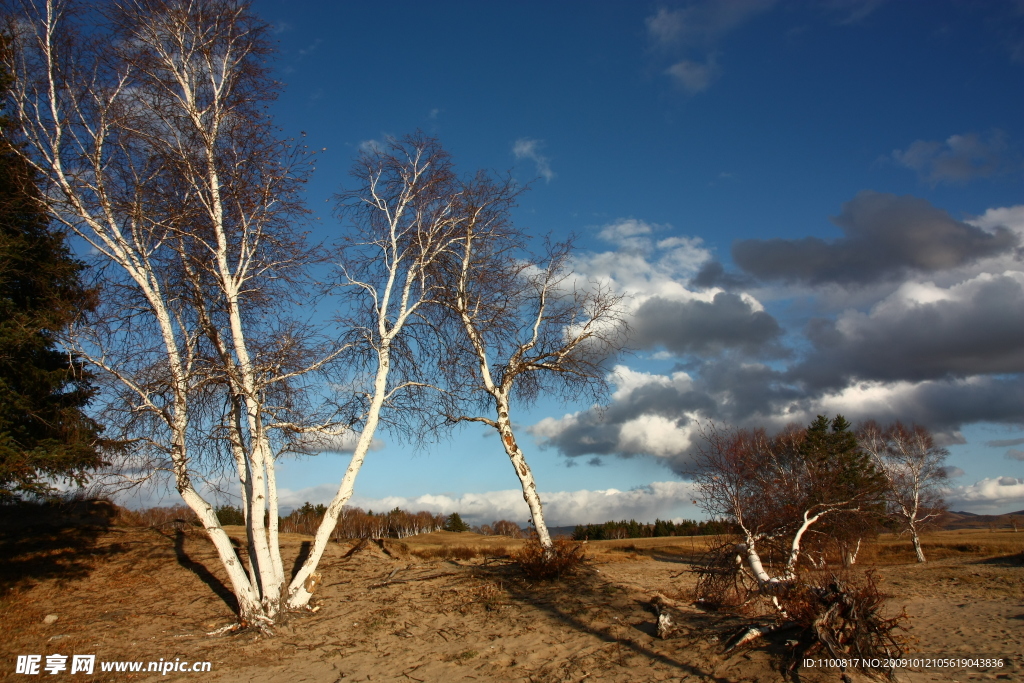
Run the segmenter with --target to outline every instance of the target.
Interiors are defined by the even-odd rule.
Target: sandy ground
[[[724,639],[748,622],[739,617],[691,610],[681,636],[667,641],[656,638],[656,616],[650,602],[655,592],[684,597],[695,579],[687,559],[692,550],[687,539],[650,539],[631,550],[590,543],[590,561],[576,581],[529,583],[504,559],[422,560],[405,550],[473,541],[470,535],[438,534],[384,546],[390,554],[371,544],[345,557],[350,545],[332,544],[321,566],[325,578],[315,597],[318,611],[294,616],[277,627],[274,638],[248,633],[211,637],[205,634],[232,622],[231,597],[207,539],[192,530],[111,527],[5,537],[1,611],[0,679],[33,680],[15,672],[17,655],[95,654],[97,661],[210,661],[210,673],[107,673],[40,675],[46,680],[322,682],[355,681],[659,681],[663,680],[782,681],[778,646],[762,645],[728,655],[722,654]],[[917,564],[886,565],[879,569],[893,609],[906,606],[918,654],[1003,657],[1002,669],[902,671],[898,678],[908,681],[1024,680],[1024,554],[1009,558],[955,557]],[[839,671],[802,668],[789,681],[840,681]],[[295,561],[305,537],[284,537],[285,561]]]

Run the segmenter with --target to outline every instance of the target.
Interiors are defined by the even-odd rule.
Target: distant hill
[[[1012,528],[1011,516],[1017,517],[1017,526],[1024,529],[1024,511],[1015,512],[998,515],[983,515],[962,511],[952,511],[947,513],[938,526],[943,529],[987,528],[992,525],[996,528]]]
[[[965,511],[953,511],[947,512],[944,518],[939,524],[939,528],[946,529],[977,528],[986,528],[991,524],[995,524],[999,528],[1008,528],[1012,526],[1009,518],[1013,516],[1024,518],[1024,509],[1014,512],[997,515],[982,515]],[[571,537],[576,526],[548,526],[549,534],[554,538],[561,536]],[[1018,526],[1024,533],[1024,520],[1018,518]],[[529,529],[524,529],[524,534],[528,533]]]

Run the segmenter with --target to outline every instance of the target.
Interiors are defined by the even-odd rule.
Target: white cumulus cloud
[[[973,484],[949,488],[945,496],[951,510],[964,510],[980,514],[998,514],[1021,509],[1024,505],[1024,479],[1006,476],[995,478],[985,478]]]
[[[632,518],[644,522],[656,519],[695,518],[701,515],[692,502],[695,497],[694,483],[679,481],[658,482],[626,491],[616,489],[540,492],[547,523],[551,526],[563,526]],[[480,493],[446,494],[429,494],[411,497],[392,496],[380,498],[353,497],[349,504],[376,511],[384,511],[399,507],[411,512],[426,511],[447,514],[458,512],[468,523],[482,524],[506,518],[525,526],[531,516],[520,490],[513,489]],[[337,489],[332,486],[318,486],[294,491],[281,491],[281,505],[285,508],[299,507],[305,502],[327,504]]]

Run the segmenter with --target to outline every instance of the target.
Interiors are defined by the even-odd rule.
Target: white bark
[[[916,528],[912,528],[911,531],[913,544],[918,562],[925,564],[926,560],[921,543],[919,534]]]
[[[496,405],[498,412],[497,429],[506,453],[510,459],[521,485],[524,499],[530,510],[533,522],[540,544],[549,551],[554,546],[544,519],[543,508],[532,472],[527,463],[524,456],[515,439],[509,418],[507,399],[503,397],[496,400]]]
[[[388,346],[383,346],[380,351],[378,369],[373,388],[373,399],[351,460],[336,494],[326,509],[325,515],[315,534],[308,556],[288,587],[287,606],[291,609],[298,609],[306,606],[313,595],[309,583],[309,579],[316,569],[344,507],[352,495],[356,478],[364,462],[373,440],[379,421],[380,414],[387,391],[387,379],[390,368]]]
[[[948,450],[935,446],[929,433],[923,428],[915,425],[908,428],[897,422],[884,429],[872,423],[866,426],[860,435],[861,446],[871,455],[887,482],[889,514],[901,523],[903,533],[910,533],[918,563],[927,562],[920,539],[921,530],[938,518],[944,508],[939,489],[947,477],[942,465],[948,455]]]
[[[437,295],[436,286],[428,282],[427,274],[438,260],[450,253],[453,243],[453,230],[459,219],[454,207],[458,199],[453,187],[445,184],[447,158],[431,139],[413,137],[400,141],[389,141],[390,151],[378,151],[361,159],[366,184],[356,200],[377,215],[361,227],[363,240],[377,249],[375,267],[360,279],[347,272],[347,285],[369,300],[372,319],[358,322],[372,338],[373,355],[376,361],[373,383],[367,394],[369,401],[352,459],[316,533],[308,556],[287,588],[287,604],[292,610],[306,606],[312,595],[311,578],[345,505],[352,495],[356,478],[371,447],[384,410],[399,392],[422,383],[403,378],[397,383],[391,381],[394,346],[401,337],[409,334],[407,327]],[[398,177],[388,177],[387,173],[397,173]],[[389,181],[398,181],[396,186],[389,185]]]
[[[756,543],[754,537],[748,534],[746,537],[746,542],[739,544],[737,548],[743,557],[745,557],[748,565],[755,578],[762,587],[779,581],[778,579],[770,576],[765,569],[756,548]]]
[[[794,579],[797,562],[799,558],[801,542],[803,537],[807,530],[825,514],[824,512],[813,515],[810,515],[809,511],[804,511],[802,522],[794,534],[791,544],[790,551],[785,572],[785,579],[790,581]]]
[[[469,385],[468,393],[486,396],[495,411],[495,417],[448,415],[449,420],[482,422],[495,429],[514,468],[540,542],[548,558],[553,557],[554,547],[544,517],[542,504],[532,472],[513,434],[510,403],[515,387],[531,381],[542,387],[561,381],[600,391],[605,387],[604,372],[597,358],[616,352],[625,336],[619,297],[606,290],[559,292],[571,275],[565,269],[569,246],[563,244],[551,250],[546,263],[523,261],[521,253],[513,259],[509,250],[523,250],[522,236],[508,228],[506,209],[513,196],[508,185],[496,186],[487,181],[469,189],[477,203],[460,238],[461,264],[448,304],[469,344],[470,358],[451,361],[476,368],[468,377],[456,376],[452,383]],[[529,264],[529,268],[508,267],[510,260]],[[458,386],[454,393],[465,391],[467,386]]]
[[[40,6],[26,1],[6,68],[14,78],[13,98],[29,161],[49,185],[42,199],[46,209],[113,265],[109,285],[144,301],[108,302],[114,319],[140,320],[156,331],[153,346],[130,323],[69,342],[87,359],[121,385],[129,414],[146,416],[160,428],[135,440],[168,460],[181,496],[203,523],[228,574],[244,623],[265,626],[277,614],[284,578],[277,534],[278,512],[273,448],[268,423],[277,421],[265,398],[273,384],[319,370],[332,356],[281,373],[259,359],[269,341],[246,319],[245,305],[274,282],[282,270],[303,268],[307,257],[289,225],[284,240],[280,234],[281,204],[295,188],[296,175],[274,155],[288,150],[274,139],[261,105],[274,92],[262,69],[266,40],[244,7],[230,2],[129,4],[107,9],[119,19],[110,36],[100,36],[101,25],[88,27],[98,41],[77,45],[67,20],[74,7],[67,1],[48,0]],[[210,504],[192,487],[193,476],[203,474],[187,444],[196,443],[195,430],[213,426],[195,419],[197,398],[220,387],[228,396],[226,422],[221,423],[238,476],[249,546],[249,568],[242,567]],[[291,431],[339,429],[329,418],[312,426],[289,424]],[[237,138],[230,124],[242,118],[249,122],[248,138]],[[203,357],[202,338],[213,347],[216,358]],[[163,180],[174,198],[162,200]],[[249,167],[240,173],[235,151]]]
[[[848,568],[855,565],[862,543],[863,538],[858,538],[856,544],[852,549],[848,547],[844,547],[844,565]]]

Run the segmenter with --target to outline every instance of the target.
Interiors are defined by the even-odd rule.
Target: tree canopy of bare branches
[[[763,430],[720,431],[712,425],[704,433],[705,444],[699,451],[697,483],[702,507],[713,517],[735,521],[744,539],[739,549],[753,577],[762,588],[795,579],[800,558],[806,551],[806,536],[827,521],[837,524],[849,516],[858,514],[881,499],[883,482],[870,459],[857,448],[848,424],[840,415],[831,421],[821,416],[807,429],[788,429],[772,437]],[[762,558],[766,551],[779,557],[783,568],[779,575],[773,577],[764,567]]]
[[[942,496],[942,490],[947,479],[947,473],[943,465],[949,453],[946,449],[936,445],[929,431],[920,425],[906,426],[898,422],[885,427],[869,421],[857,431],[861,446],[873,459],[886,480],[886,501],[889,515],[898,522],[901,532],[911,534],[918,562],[926,562],[920,539],[921,531],[939,520],[946,509]]]
[[[836,658],[857,657],[858,668],[892,670],[875,663],[904,652],[905,642],[896,632],[904,628],[905,612],[891,617],[882,612],[885,596],[878,590],[871,571],[861,586],[825,569],[823,554],[816,558],[808,551],[825,540],[849,541],[847,526],[861,534],[863,517],[875,515],[886,499],[888,481],[874,455],[859,442],[846,419],[819,417],[805,429],[789,428],[772,437],[763,430],[717,430],[712,424],[704,433],[705,445],[699,452],[697,482],[703,507],[711,514],[737,523],[743,542],[723,544],[709,553],[709,562],[698,572],[697,599],[721,605],[744,604],[753,596],[770,601],[779,620],[773,628],[750,627],[735,635],[728,649],[732,649],[781,628],[797,628],[796,651],[802,655],[823,651]]]
[[[549,555],[554,547],[544,520],[542,505],[531,470],[516,439],[511,418],[513,403],[528,403],[544,392],[575,398],[590,394],[596,399],[607,389],[605,362],[620,350],[627,331],[621,296],[604,284],[580,281],[571,270],[572,242],[546,243],[540,256],[532,253],[525,235],[513,226],[509,213],[518,191],[510,181],[500,182],[482,173],[465,183],[462,212],[467,217],[460,231],[457,258],[447,261],[438,276],[449,283],[443,305],[448,311],[450,359],[444,364],[448,374],[447,417],[450,422],[478,421],[495,429],[518,477],[541,545]],[[490,416],[468,410],[473,406],[488,410]]]
[[[65,343],[97,368],[105,380],[106,422],[118,425],[132,447],[121,471],[143,476],[168,471],[186,504],[196,513],[217,549],[236,596],[243,625],[269,625],[280,609],[286,581],[278,546],[275,458],[302,438],[338,435],[352,422],[337,406],[310,397],[340,350],[292,314],[290,302],[310,299],[308,272],[324,255],[305,241],[299,192],[308,168],[301,151],[279,138],[265,107],[278,93],[265,63],[272,51],[266,28],[241,1],[220,0],[198,3],[169,0],[144,0],[94,7],[63,0],[9,2],[11,45],[3,64],[13,77],[11,101],[25,155],[45,184],[42,200],[45,209],[87,245],[101,274],[102,302],[98,314],[75,329]],[[203,478],[218,470],[222,461],[237,477],[248,534],[248,567],[241,564],[210,503],[200,492]]]

